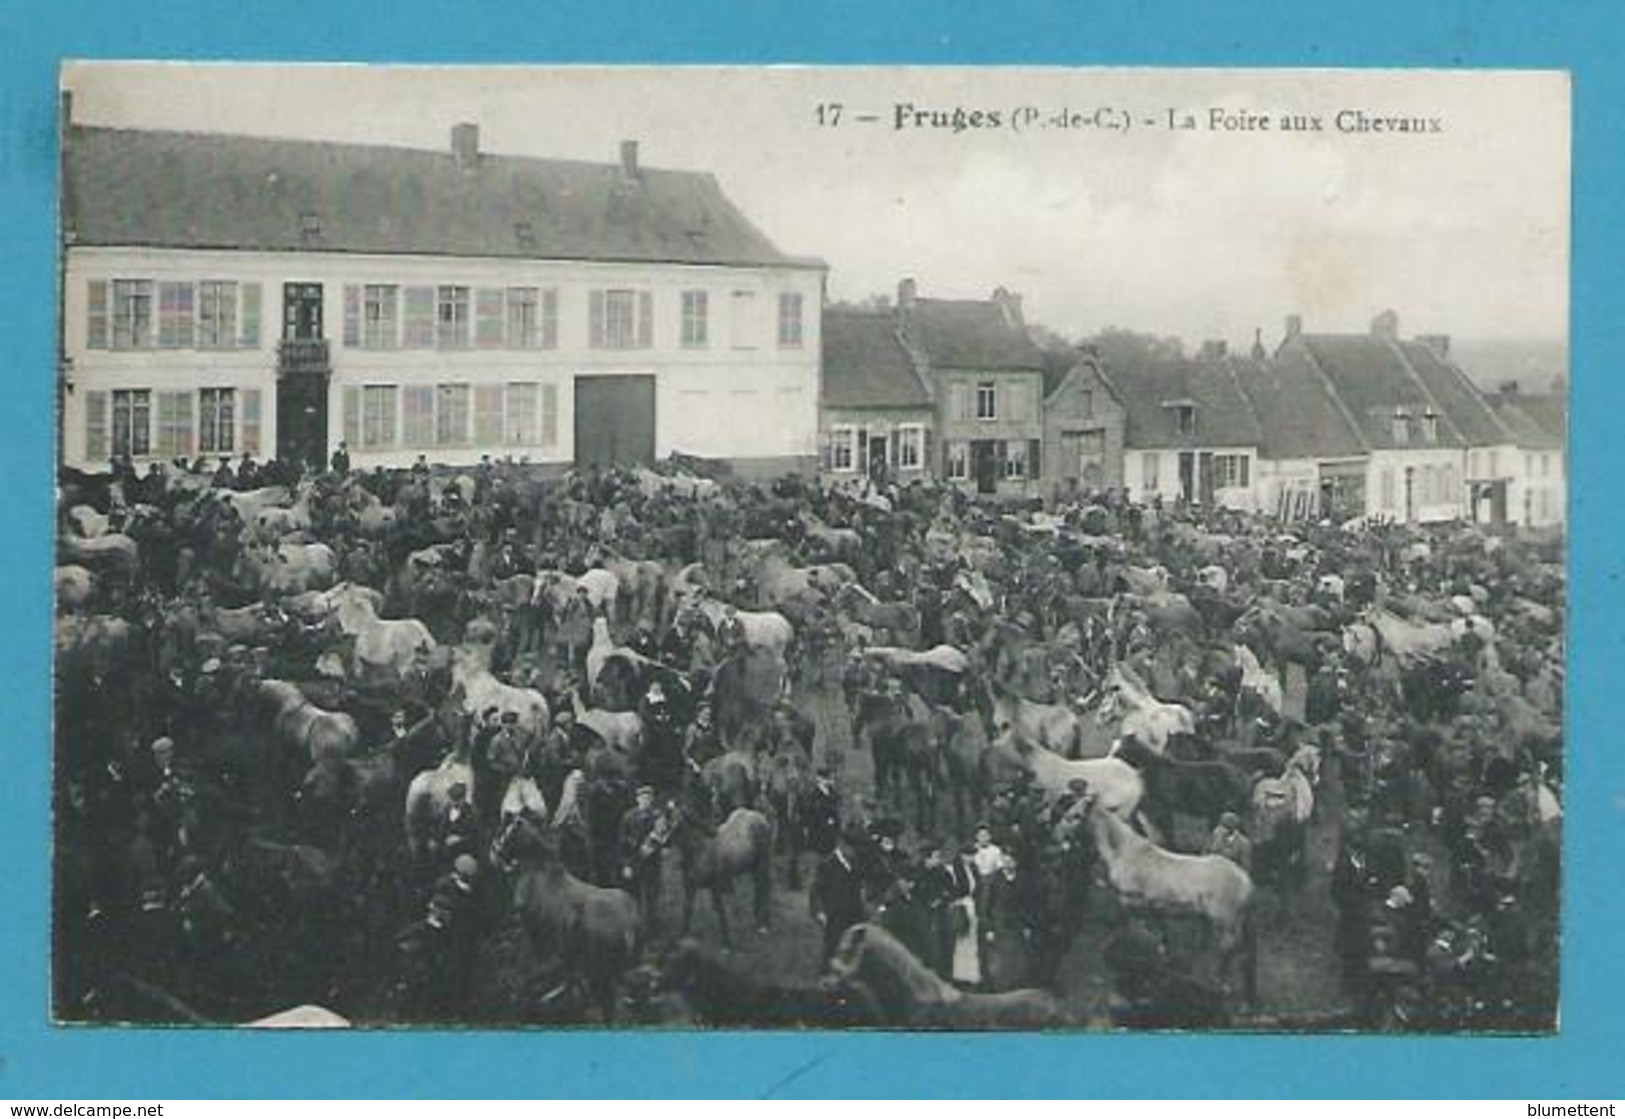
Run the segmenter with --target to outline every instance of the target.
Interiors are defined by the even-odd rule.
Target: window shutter
[[[1041,441],[1037,439],[1028,439],[1028,466],[1027,473],[1029,478],[1036,480],[1041,478],[1042,474],[1041,451]]]
[[[85,394],[85,459],[92,461],[103,460],[108,457],[108,393],[104,391],[90,391]]]
[[[88,286],[87,319],[87,349],[107,349],[109,344],[108,339],[108,283],[104,281],[91,281]],[[103,403],[105,409],[105,393]]]
[[[186,348],[192,345],[194,326],[194,289],[192,284],[181,282],[159,282],[158,287],[158,344],[160,348]]]
[[[930,428],[925,428],[922,433],[922,450],[920,464],[922,470],[929,472],[932,460],[932,432]]]
[[[239,343],[243,348],[258,348],[260,344],[261,288],[260,283],[244,283],[241,288],[241,317]]]
[[[193,434],[194,430],[193,417],[194,396],[191,391],[175,393],[175,442],[177,454],[190,457],[194,448]]]
[[[343,389],[343,438],[352,450],[360,447],[361,421],[361,393],[359,387],[351,386]]]
[[[1250,456],[1244,455],[1239,456],[1239,486],[1242,488],[1249,488],[1251,484],[1250,477]]]
[[[261,393],[260,389],[246,389],[241,392],[241,442],[243,451],[256,456],[260,451]]]
[[[637,348],[651,348],[653,339],[653,298],[651,292],[643,291],[638,294]]]
[[[499,384],[481,384],[475,386],[475,443],[482,448],[494,447],[502,443],[503,427],[503,386]]]
[[[953,443],[949,440],[943,440],[941,444],[942,462],[942,476],[945,478],[951,477],[952,473],[951,464],[953,449]]]
[[[556,445],[558,437],[558,385],[545,383],[542,387],[542,405],[541,442],[543,446],[551,447]]]
[[[361,343],[361,290],[360,285],[344,285],[343,294],[344,315],[343,326],[343,344],[347,347],[359,347]]]
[[[590,347],[602,349],[605,345],[605,291],[595,290],[590,293],[589,318],[589,327]]]
[[[865,426],[856,429],[857,452],[855,458],[857,469],[860,473],[867,474],[869,467],[869,459],[868,430]]]
[[[434,408],[435,402],[433,386],[414,385],[403,387],[404,443],[408,448],[424,448],[432,446],[435,440]]]
[[[407,287],[404,291],[405,318],[403,344],[404,348],[435,348],[436,310],[436,293],[433,287]]]
[[[475,290],[476,309],[475,345],[484,348],[501,347],[504,343],[505,311],[504,291],[500,289],[481,289]]]
[[[557,289],[550,288],[543,291],[541,297],[541,347],[551,349],[558,346],[559,293]]]
[[[901,448],[902,434],[899,428],[893,427],[888,442],[888,446],[891,466],[894,470],[900,467],[901,459]]]

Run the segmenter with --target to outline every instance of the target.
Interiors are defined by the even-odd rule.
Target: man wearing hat
[[[656,788],[646,782],[636,789],[634,805],[621,819],[619,831],[623,886],[637,899],[650,937],[656,933],[658,923],[663,849],[650,841],[660,816],[655,804]]]
[[[435,856],[437,865],[444,865],[444,860],[456,858],[460,855],[476,855],[480,848],[481,827],[478,815],[468,796],[468,788],[465,782],[457,781],[448,788],[448,803],[438,822],[436,833],[430,840],[430,853]]]
[[[855,853],[860,837],[843,828],[837,836],[834,848],[818,865],[809,894],[810,914],[822,929],[822,964],[827,967],[847,930],[867,919],[863,886],[856,862]]]
[[[817,766],[813,783],[803,807],[806,839],[809,848],[818,856],[828,856],[834,851],[841,829],[842,817],[840,796],[830,766],[826,763]]]
[[[1229,859],[1250,875],[1252,871],[1252,844],[1241,828],[1240,818],[1234,811],[1224,811],[1206,846],[1206,853],[1220,855]]]
[[[512,780],[524,770],[527,758],[529,737],[520,727],[518,711],[508,710],[499,715],[495,731],[490,737],[485,750],[485,763],[489,779],[482,781],[479,807],[481,819],[496,820],[500,814],[502,800]]]

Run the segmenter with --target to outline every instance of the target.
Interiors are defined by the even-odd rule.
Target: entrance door
[[[884,479],[887,473],[888,461],[888,441],[886,435],[871,435],[868,439],[868,453],[867,458],[869,477],[877,480]]]
[[[991,440],[979,440],[971,442],[972,473],[976,483],[977,492],[981,494],[996,494],[999,467],[996,442]]]
[[[651,375],[581,375],[574,379],[574,460],[577,467],[653,463],[655,455],[655,378]]]
[[[285,461],[302,463],[317,471],[324,468],[327,460],[329,363],[323,331],[322,284],[310,282],[289,282],[283,286],[283,325],[277,389],[277,456]]]
[[[1188,503],[1192,502],[1196,497],[1195,489],[1196,483],[1196,455],[1192,452],[1180,452],[1178,462],[1178,473],[1181,498]]]
[[[302,373],[281,375],[277,383],[277,457],[283,461],[301,463],[318,472],[326,467],[329,376],[322,374]]]
[[[284,284],[283,315],[283,340],[318,340],[324,337],[322,326],[322,285],[318,283],[294,282]]]

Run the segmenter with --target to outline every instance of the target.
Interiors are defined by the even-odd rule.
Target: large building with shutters
[[[114,455],[144,461],[244,453],[322,463],[343,439],[356,466],[475,462],[482,454],[554,465],[646,461],[676,452],[727,461],[749,474],[816,466],[824,264],[783,254],[728,200],[711,174],[644,168],[635,143],[624,143],[617,162],[599,164],[488,154],[480,150],[477,126],[462,124],[442,151],[277,139],[68,126],[64,143],[61,459],[69,465],[98,470]]]

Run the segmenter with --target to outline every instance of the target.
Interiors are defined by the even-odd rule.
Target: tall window
[[[363,449],[385,449],[393,447],[396,441],[396,411],[397,389],[391,385],[368,385],[363,387],[362,436],[361,441]]]
[[[1196,410],[1194,405],[1186,404],[1175,405],[1176,429],[1180,435],[1193,435],[1196,431]]]
[[[976,387],[976,419],[982,421],[992,421],[998,419],[996,387],[995,382],[979,382]]]
[[[1431,444],[1438,442],[1438,418],[1436,414],[1430,412],[1423,415],[1421,427],[1424,442]]]
[[[962,441],[955,441],[945,444],[946,475],[951,480],[963,480],[967,478],[969,473],[968,462],[968,444]]]
[[[365,285],[363,304],[363,347],[371,349],[391,349],[398,345],[399,289],[396,285]]]
[[[467,348],[470,343],[469,319],[470,311],[470,292],[468,287],[443,285],[439,287],[437,295],[437,319],[436,344],[438,348]]]
[[[197,325],[197,346],[202,349],[230,348],[236,343],[236,320],[237,284],[229,281],[203,281],[198,286]]]
[[[1212,468],[1215,488],[1247,488],[1250,483],[1250,458],[1244,454],[1218,454],[1212,458]]]
[[[898,427],[898,464],[900,469],[920,469],[924,463],[924,426],[914,424],[905,424]]]
[[[505,395],[505,442],[511,446],[530,446],[539,443],[538,413],[539,399],[539,385],[534,382],[508,383]]]
[[[803,343],[803,296],[798,292],[780,292],[778,299],[778,345],[782,347],[800,347]]]
[[[1094,394],[1092,389],[1084,389],[1080,391],[1080,413],[1082,418],[1093,418],[1094,412]]]
[[[1142,457],[1142,489],[1147,492],[1157,491],[1160,487],[1160,455],[1156,452],[1143,452]]]
[[[504,346],[506,337],[505,291],[501,289],[480,288],[475,293],[475,322],[474,337],[475,345],[484,348],[494,348]]]
[[[653,323],[653,309],[652,292],[624,289],[592,291],[589,302],[589,337],[592,348],[617,349],[646,348],[652,346]]]
[[[682,294],[682,311],[681,344],[686,347],[704,347],[708,345],[708,293],[704,291],[687,291]]]
[[[151,429],[150,420],[151,393],[143,390],[116,390],[112,392],[112,453],[116,456],[144,456],[150,452]]]
[[[517,287],[507,289],[506,301],[507,315],[506,344],[511,348],[535,348],[543,344],[540,293],[535,287]],[[549,295],[556,294],[550,290]]]
[[[206,388],[199,390],[199,409],[198,448],[201,453],[229,454],[234,452],[235,404],[235,391],[229,388]]]
[[[1404,446],[1409,443],[1410,427],[1410,417],[1405,412],[1398,412],[1392,417],[1391,426],[1392,441],[1397,446]]]
[[[153,283],[149,280],[114,280],[113,285],[113,349],[143,349],[152,347],[153,307]]]
[[[1013,440],[1004,443],[1003,476],[1007,479],[1024,479],[1028,472],[1028,448],[1025,441]]]
[[[466,384],[441,384],[436,388],[436,444],[440,446],[454,446],[466,444],[469,440],[470,398],[470,386]]]
[[[839,425],[831,428],[831,470],[838,472],[850,472],[856,469],[856,429],[849,425]]]

